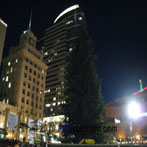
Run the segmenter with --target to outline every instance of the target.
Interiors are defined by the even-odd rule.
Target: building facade
[[[66,69],[65,71],[66,62],[66,58],[72,51],[74,47],[74,43],[73,42],[79,37],[77,36],[76,35],[76,30],[83,25],[85,26],[86,25],[83,11],[79,8],[79,5],[73,5],[65,10],[55,19],[54,24],[39,35],[37,43],[37,47],[41,49],[43,53],[44,57],[43,58],[44,63],[48,65],[46,81],[45,96],[44,119],[45,117],[47,121],[48,120],[50,120],[46,117],[51,117],[52,119],[57,116],[61,116],[60,118],[62,119],[64,118],[61,106],[65,103],[66,103],[65,96],[64,91],[65,93],[65,77]],[[59,117],[57,118],[59,122]]]
[[[1,65],[1,64],[3,52],[4,45],[6,33],[7,28],[7,24],[0,18],[0,67]]]
[[[43,58],[42,53],[35,49],[36,45],[36,36],[32,33],[30,29],[29,29],[22,34],[21,33],[20,39],[20,43],[18,46],[10,48],[10,55],[3,60],[3,66],[1,79],[0,90],[0,100],[4,103],[12,105],[16,107],[17,107],[17,113],[21,113],[21,119],[20,121],[26,124],[28,124],[29,119],[36,120],[42,119],[43,118],[44,96],[45,87],[46,71],[48,67],[42,62]]]

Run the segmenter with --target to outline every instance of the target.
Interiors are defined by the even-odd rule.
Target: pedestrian
[[[20,147],[18,141],[17,141],[14,147]]]

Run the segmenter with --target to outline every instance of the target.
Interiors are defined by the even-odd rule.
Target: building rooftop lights
[[[0,17],[0,22],[7,27],[8,26]]]
[[[66,9],[58,15],[59,16],[55,19],[54,23],[56,23],[58,19],[67,13],[75,9],[79,8],[79,5],[77,4],[75,5],[74,5]]]

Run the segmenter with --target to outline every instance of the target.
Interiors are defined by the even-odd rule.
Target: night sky
[[[146,3],[142,3],[145,1],[138,1],[132,0],[127,1],[123,0],[87,0],[82,0],[77,2],[85,13],[86,18],[88,26],[89,33],[92,38],[94,43],[94,47],[99,56],[98,65],[98,69],[99,75],[102,80],[102,91],[103,97],[106,102],[110,101],[119,97],[131,95],[131,94],[139,89],[139,84],[138,80],[142,79],[144,88],[147,85],[147,10]],[[6,0],[0,3],[0,16],[8,25],[7,34],[5,44],[4,52],[4,56],[7,56],[9,48],[12,46],[18,45],[19,41],[19,37],[22,32],[28,28],[30,14],[31,8],[34,3],[33,0],[21,0],[17,1],[15,0],[11,1]],[[52,25],[55,19],[63,10],[72,5],[77,3],[75,0],[36,0],[33,11],[32,27],[32,31],[37,34],[46,28]]]

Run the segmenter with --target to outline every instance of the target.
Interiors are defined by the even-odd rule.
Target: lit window
[[[50,58],[48,61],[49,62],[51,62]]]
[[[8,80],[8,76],[6,76],[6,83]]]
[[[8,104],[9,103],[9,99],[8,98],[6,103]]]
[[[69,48],[70,53],[73,49],[71,48]]]
[[[8,88],[11,88],[11,82],[9,82]]]
[[[69,21],[65,23],[68,24],[66,25],[70,24],[70,21]]]
[[[60,92],[59,90],[58,95],[61,95],[61,91]]]
[[[44,69],[42,69],[42,73],[44,73]]]
[[[13,72],[13,67],[11,67],[10,72]]]
[[[50,90],[49,88],[47,92],[50,92]]]
[[[8,62],[8,66],[12,65],[11,64],[11,62]]]
[[[4,82],[5,78],[5,77],[3,77],[2,79]]]
[[[58,105],[60,105],[60,102],[58,102]]]
[[[51,108],[50,111],[53,111],[53,108]]]
[[[15,62],[18,63],[18,59],[17,58]]]
[[[48,55],[48,52],[45,52],[44,55]]]
[[[9,72],[8,70],[6,74],[9,74]]]
[[[54,56],[58,55],[56,54],[58,53],[54,53]]]
[[[54,106],[57,104],[55,103],[51,104]]]
[[[62,105],[64,102],[65,101],[62,101]]]
[[[82,20],[82,17],[77,18],[80,20]]]
[[[56,98],[56,97],[54,97],[53,99],[55,102]]]

